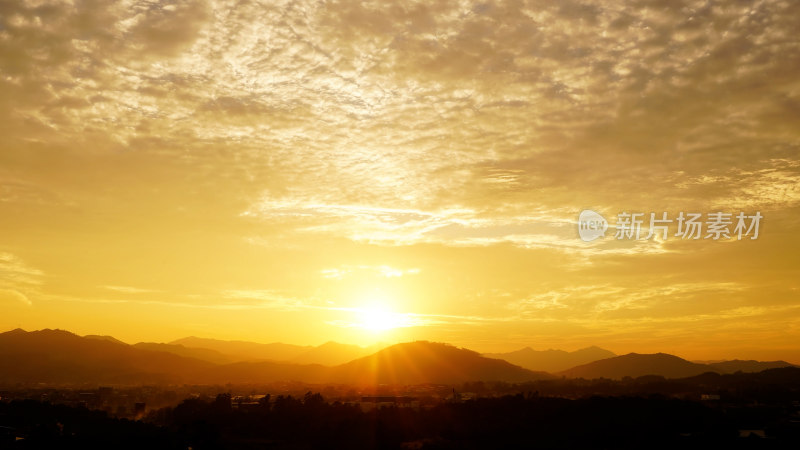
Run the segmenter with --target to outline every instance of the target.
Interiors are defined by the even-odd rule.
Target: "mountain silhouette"
[[[760,372],[768,369],[772,369],[790,367],[798,367],[785,361],[766,361],[744,360],[736,360],[732,360],[710,363],[707,365],[721,373],[729,373],[742,372],[749,373]]]
[[[19,329],[0,334],[0,383],[40,383],[63,384],[105,383],[112,384],[168,383],[202,383],[297,381],[311,382],[325,381],[326,368],[322,366],[279,363],[266,361],[219,364],[174,353],[179,346],[172,344],[138,344],[133,346],[114,340],[81,337],[67,331],[50,329],[28,332]],[[185,349],[186,355],[195,352],[208,357],[210,349]]]
[[[656,375],[668,378],[681,378],[694,376],[707,372],[715,372],[714,368],[708,365],[694,363],[675,356],[663,353],[651,354],[644,354],[630,353],[630,354],[599,360],[560,372],[561,375],[572,378],[583,378],[587,379],[602,378],[620,379],[624,377],[638,377],[648,375]]]
[[[416,384],[431,383],[450,384],[471,381],[497,381],[518,382],[554,378],[549,374],[531,371],[502,360],[487,358],[473,351],[445,344],[422,341],[393,345],[374,354],[334,368],[332,372],[332,379],[337,382],[363,385],[368,384]]]
[[[610,351],[594,346],[570,352],[550,349],[542,351],[538,351],[528,347],[519,350],[506,353],[492,353],[484,354],[484,356],[491,358],[501,359],[530,370],[552,372],[559,372],[580,365],[603,359],[611,358],[617,355]]]
[[[0,334],[0,382],[11,383],[17,382],[34,383],[108,383],[175,382],[191,379],[192,375],[212,367],[211,363],[168,353],[137,349],[126,344],[106,339],[85,338],[66,331],[48,329],[28,332],[18,329]]]
[[[0,334],[0,384],[57,384],[228,383],[260,383],[280,381],[366,385],[389,384],[458,384],[471,381],[492,381],[519,382],[553,379],[553,375],[520,367],[504,360],[489,358],[470,350],[446,344],[422,341],[397,344],[342,364],[335,363],[367,349],[329,342],[318,347],[292,346],[288,344],[261,344],[239,341],[221,341],[190,338],[194,344],[208,343],[245,353],[249,350],[249,356],[266,355],[265,350],[271,350],[273,357],[281,352],[294,355],[294,362],[262,360],[233,361],[228,355],[212,349],[187,347],[177,344],[139,343],[131,346],[108,336],[79,336],[67,331],[47,329],[29,332],[18,329]],[[618,378],[657,375],[672,379],[723,373],[756,372],[764,369],[775,370],[779,367],[797,368],[783,361],[760,362],[735,360],[708,364],[693,363],[669,354],[631,354],[598,360],[562,371],[558,375],[574,378]],[[585,358],[605,351],[596,347],[566,354],[578,354]],[[564,356],[557,351],[546,351],[539,354]],[[324,361],[331,365],[305,363]]]
[[[0,334],[0,383],[71,383],[75,384],[92,383],[128,384],[137,383],[249,383],[281,381],[294,381],[314,383],[379,384],[397,384],[456,383],[479,380],[516,382],[552,378],[549,374],[533,372],[501,360],[486,358],[475,352],[443,344],[422,341],[395,345],[368,356],[338,366],[328,367],[316,364],[297,364],[269,361],[245,361],[226,364],[218,364],[172,353],[176,348],[175,344],[147,344],[133,346],[105,339],[83,338],[65,330],[45,330],[28,332],[16,330]]]

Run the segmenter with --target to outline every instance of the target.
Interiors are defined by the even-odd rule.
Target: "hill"
[[[583,378],[587,379],[602,378],[620,379],[627,376],[632,377],[638,377],[648,375],[658,375],[667,378],[681,378],[694,376],[707,372],[714,372],[714,368],[708,365],[694,363],[672,355],[662,353],[652,354],[641,354],[631,353],[626,355],[609,358],[582,365],[560,372],[561,375],[572,378]]]
[[[785,361],[766,361],[744,360],[730,360],[707,364],[712,368],[721,373],[731,373],[740,372],[751,373],[760,372],[769,369],[773,369],[789,367],[797,367]]]
[[[511,364],[506,361],[484,357],[476,352],[443,344],[424,341],[393,345],[374,354],[333,368],[330,379],[337,382],[362,385],[369,384],[422,384],[426,383],[449,384],[461,383],[469,381],[495,381],[518,382],[553,378],[549,374],[531,371]]]
[[[69,384],[213,383],[252,383],[282,381],[295,381],[313,383],[374,384],[450,384],[468,381],[498,381],[517,382],[553,378],[549,374],[533,372],[501,360],[486,358],[475,352],[443,344],[422,341],[395,345],[368,356],[343,364],[331,367],[314,364],[298,364],[269,361],[243,361],[226,364],[218,364],[186,355],[209,355],[208,350],[201,351],[172,344],[155,344],[141,343],[133,346],[111,340],[81,337],[67,331],[46,329],[38,331],[15,330],[0,334],[0,384],[26,383]],[[321,350],[332,347],[323,345]],[[334,348],[341,349],[337,343]]]
[[[137,349],[129,345],[106,339],[85,338],[66,331],[47,329],[29,332],[18,329],[0,334],[0,382],[5,383],[145,383],[163,383],[189,380],[195,374],[211,367],[211,363],[167,353]]]
[[[505,353],[491,353],[482,355],[491,358],[501,359],[530,370],[550,372],[559,372],[580,365],[603,359],[611,358],[617,355],[610,351],[594,346],[570,352],[550,349],[543,351],[532,350],[529,346],[516,351]]]

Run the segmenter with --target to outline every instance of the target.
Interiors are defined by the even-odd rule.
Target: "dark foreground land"
[[[35,391],[8,392],[0,404],[0,448],[25,449],[79,448],[84,449],[301,449],[331,448],[352,449],[483,449],[518,448],[565,449],[646,449],[659,448],[750,449],[800,449],[800,368],[773,369],[756,374],[706,375],[678,380],[648,377],[618,381],[604,380],[558,380],[518,385],[501,384],[491,387],[481,383],[463,386],[478,397],[455,396],[412,402],[386,403],[365,409],[364,402],[341,397],[327,399],[316,393],[265,396],[244,405],[227,393],[199,396],[152,409],[137,420],[114,417],[89,405],[58,404],[52,391],[46,400],[25,398]],[[61,399],[69,399],[69,393],[61,390]]]
[[[800,448],[800,432],[797,424],[784,419],[786,411],[776,407],[753,410],[749,408],[717,409],[697,402],[665,398],[597,397],[575,400],[519,395],[474,400],[461,403],[444,403],[429,409],[388,407],[364,412],[357,406],[326,402],[317,394],[310,394],[301,399],[281,397],[268,406],[246,410],[232,409],[224,396],[214,401],[187,400],[176,407],[160,411],[156,423],[109,418],[104,412],[27,400],[0,404],[0,416],[6,425],[2,448],[167,449],[199,449],[412,448],[437,449],[464,448],[609,448]],[[766,437],[743,436],[741,427],[761,423]]]

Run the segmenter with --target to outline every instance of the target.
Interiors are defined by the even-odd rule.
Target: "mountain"
[[[718,372],[723,373],[728,373],[743,372],[747,373],[760,372],[768,369],[772,369],[790,367],[798,367],[785,361],[766,361],[744,360],[730,360],[707,364],[712,368]]]
[[[617,356],[613,352],[594,346],[570,352],[552,349],[543,351],[532,350],[529,346],[516,351],[505,353],[492,353],[482,355],[491,358],[502,359],[511,363],[527,369],[536,371],[557,372],[588,363]]]
[[[63,330],[45,330],[27,332],[18,329],[0,334],[0,383],[163,383],[190,380],[194,375],[211,367],[211,363],[167,353],[137,349],[129,345],[106,339],[84,338]]]
[[[693,376],[708,372],[712,372],[716,370],[708,365],[694,363],[672,355],[662,353],[652,354],[641,354],[632,353],[625,355],[599,360],[563,371],[558,374],[571,378],[583,378],[587,379],[604,378],[619,379],[627,376],[632,377],[638,377],[648,375],[658,375],[667,378],[681,378]]]
[[[333,368],[331,375],[332,381],[343,383],[363,385],[368,384],[422,384],[426,383],[453,384],[471,381],[497,381],[518,382],[554,378],[550,374],[532,371],[513,365],[506,361],[484,357],[473,351],[444,344],[424,341],[418,341],[390,346],[376,353]]]
[[[366,348],[354,345],[350,345],[333,342],[328,342],[311,349],[290,360],[290,362],[298,364],[319,364],[327,366],[332,366],[346,363],[358,358],[363,357],[375,352],[376,348]]]
[[[133,345],[134,348],[145,350],[171,353],[177,355],[201,360],[216,364],[228,364],[238,361],[235,357],[229,356],[214,350],[203,348],[189,348],[179,344],[151,343],[141,342]]]
[[[298,364],[269,361],[243,361],[226,364],[218,364],[188,356],[192,354],[208,357],[210,353],[173,344],[141,343],[133,346],[111,340],[82,337],[63,330],[44,330],[28,332],[19,329],[0,334],[0,384],[30,383],[59,384],[232,383],[261,383],[279,381],[295,381],[313,383],[374,384],[418,384],[433,383],[450,384],[481,380],[516,382],[554,378],[549,374],[533,372],[501,360],[486,358],[475,352],[443,344],[422,341],[395,345],[351,362],[331,367],[315,364]],[[322,350],[329,348],[348,351],[357,350],[336,344],[320,346]]]
[[[292,360],[313,349],[311,346],[301,346],[289,344],[277,343],[264,344],[245,341],[230,341],[193,337],[193,336],[176,340],[169,343],[175,345],[181,345],[187,348],[200,348],[213,350],[220,353],[231,356],[234,360],[241,361],[255,361],[260,360],[283,361]]]
[[[186,348],[173,344],[142,343],[132,346],[107,339],[81,337],[67,331],[47,329],[29,332],[18,330],[0,334],[0,384],[26,383],[67,384],[210,383],[292,381],[324,381],[327,368],[320,366],[265,362],[246,362],[219,364],[187,356],[193,354],[197,356],[219,358],[219,354],[211,350]]]

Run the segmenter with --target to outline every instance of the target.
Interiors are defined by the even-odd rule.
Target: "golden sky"
[[[110,334],[127,341],[166,341],[188,335],[317,345],[328,340],[364,344],[428,338],[484,351],[602,346],[618,353],[663,351],[701,360],[727,357],[800,360],[800,226],[800,3],[793,1],[506,1],[502,2],[220,1],[12,1],[0,7],[0,329],[64,328],[82,334]],[[577,238],[577,213],[589,207],[614,222],[619,212],[763,214],[758,240],[615,240],[613,227],[604,238],[587,243]]]

